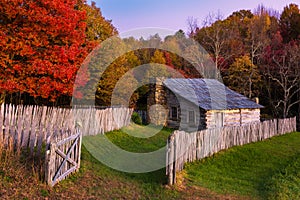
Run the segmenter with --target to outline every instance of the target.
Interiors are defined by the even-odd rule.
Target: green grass
[[[268,198],[274,200],[283,200],[296,199],[300,199],[300,156],[299,156],[285,168],[280,171],[280,172],[276,174],[270,179],[268,187]]]
[[[114,144],[127,151],[139,153],[143,153],[152,152],[166,146],[166,142],[169,136],[173,130],[172,129],[152,126],[141,126],[133,124],[133,125],[124,128],[118,131],[114,131],[106,134],[106,135],[110,141],[114,143]]]
[[[99,187],[91,188],[88,192],[89,196],[93,194],[102,194],[104,200],[106,196],[112,199],[117,198],[130,199],[134,198],[143,199],[180,199],[179,194],[176,190],[168,189],[165,186],[167,179],[165,172],[165,168],[152,172],[146,173],[127,173],[118,171],[110,168],[100,162],[99,160],[95,159],[85,146],[82,146],[82,156],[80,173],[74,175],[72,179],[67,180],[62,183],[68,185],[72,182],[80,182],[82,178],[88,174],[92,174],[94,180],[88,180],[91,181],[100,180],[96,183]],[[162,130],[158,127],[132,125],[121,130],[109,132],[104,135],[90,136],[84,137],[84,144],[90,145],[88,144],[93,141],[93,145],[100,145],[104,138],[106,137],[113,143],[126,151],[143,153],[148,152],[152,152],[165,146],[168,137],[173,130],[172,129],[164,128]],[[103,194],[104,181],[110,189]],[[139,134],[140,138],[129,136],[135,134]],[[101,151],[101,148],[97,148],[98,151]],[[147,135],[153,137],[146,138]],[[136,193],[136,197],[131,196]]]
[[[112,190],[109,195],[111,197],[115,195],[125,198],[131,199],[130,194],[127,195],[125,194],[133,190],[140,195],[140,199],[173,199],[178,198],[178,192],[174,190],[169,190],[163,185],[167,183],[166,182],[165,169],[158,170],[153,172],[136,174],[134,173],[128,173],[117,171],[106,166],[96,159],[83,147],[82,156],[82,167],[79,176],[83,175],[86,173],[93,173],[93,178],[100,179],[99,184],[103,184],[103,181],[108,183],[108,187]],[[97,187],[93,189],[95,193],[102,193],[103,187]],[[75,179],[75,184],[77,181]]]
[[[269,139],[265,141],[250,144],[239,147],[234,147],[228,150],[220,152],[212,157],[208,158],[192,163],[186,165],[185,171],[190,184],[204,187],[221,194],[233,194],[261,199],[270,198],[270,189],[276,187],[279,173],[297,159],[296,166],[292,165],[288,167],[288,171],[292,171],[297,178],[297,182],[299,185],[299,173],[293,168],[297,166],[299,169],[300,145],[300,133],[293,133],[282,136]],[[288,190],[290,184],[288,183],[284,188]]]

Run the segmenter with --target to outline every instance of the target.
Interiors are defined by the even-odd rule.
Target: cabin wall
[[[205,129],[206,128],[205,115],[205,111],[194,104],[179,96],[177,96],[171,91],[167,89],[166,88],[167,103],[169,114],[167,122],[167,127],[183,130],[189,132],[191,132]],[[176,107],[177,109],[177,118],[173,118],[172,115],[172,107]],[[194,114],[194,120],[191,121],[189,118],[189,112],[193,112]]]
[[[241,122],[242,120],[241,124],[243,125],[256,122],[260,122],[260,109],[241,109]]]
[[[223,126],[238,126],[261,121],[260,120],[260,109],[233,109],[231,110],[211,110],[206,112],[206,121],[207,127],[208,129]]]

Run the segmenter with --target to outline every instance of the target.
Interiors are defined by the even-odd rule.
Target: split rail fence
[[[182,171],[185,163],[203,159],[204,158],[212,155],[220,151],[234,146],[248,144],[248,143],[260,141],[274,136],[281,135],[295,131],[296,131],[296,118],[291,118],[287,119],[276,119],[242,126],[224,127],[217,129],[207,129],[191,133],[187,133],[183,131],[175,131],[169,136],[167,145],[166,168],[166,173],[168,177],[168,183],[171,185],[176,183],[176,173]]]

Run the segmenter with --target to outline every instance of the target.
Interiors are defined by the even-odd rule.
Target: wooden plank
[[[16,149],[15,148],[16,131],[17,114],[16,111],[17,111],[15,105],[10,105],[11,109],[11,113],[9,127],[10,125],[9,138],[9,145],[12,150]]]
[[[66,155],[66,154],[59,149],[55,149],[57,150],[55,152],[64,159],[67,159],[67,162],[71,163],[73,166],[77,166],[77,163],[69,157],[69,159]]]
[[[60,146],[66,143],[79,137],[80,133],[76,133],[75,135],[71,135],[70,137],[64,138],[61,140],[57,142],[57,146]]]
[[[4,113],[5,115],[4,110],[4,104],[2,104],[0,108],[0,152],[4,147],[3,143],[4,145]]]
[[[45,179],[48,184],[48,185],[53,186],[53,181],[52,177],[53,177],[56,170],[55,169],[55,160],[56,156],[55,152],[56,148],[56,144],[55,143],[51,143],[53,144],[50,144],[50,148],[47,152],[46,150],[46,161],[48,161],[45,166],[46,166],[45,173]]]
[[[9,140],[9,106],[7,106],[9,105],[5,106],[5,110],[4,121],[4,146],[7,148]]]
[[[32,121],[30,133],[29,142],[29,146],[31,155],[33,155],[34,151],[34,149],[36,141],[37,131],[36,131],[39,118],[38,116],[39,114],[39,109],[38,107],[34,107],[33,110]]]
[[[47,114],[46,123],[45,127],[46,125],[45,136],[46,146],[46,150],[50,149],[50,145],[51,137],[53,133],[53,125],[51,124],[51,120],[53,116],[53,109],[51,108],[49,108]]]
[[[29,144],[29,137],[31,126],[32,115],[32,111],[33,107],[31,106],[27,106],[25,109],[25,116],[24,123],[25,121],[24,125],[25,125],[23,134],[22,139],[22,145],[20,146],[27,148]]]
[[[20,153],[21,147],[21,140],[23,132],[23,127],[24,117],[23,108],[24,110],[23,106],[19,105],[17,109],[18,115],[17,113],[18,118],[17,122],[16,139],[16,148],[18,152],[19,153]]]
[[[41,109],[41,117],[40,119],[38,132],[39,132],[37,139],[37,156],[41,156],[40,155],[42,148],[43,143],[47,141],[45,141],[46,135],[46,130],[45,132],[46,126],[45,128],[46,122],[47,107],[45,106],[44,105]]]
[[[82,137],[83,137],[81,132],[79,128],[75,130],[77,131],[75,132],[79,133],[79,141],[78,146],[77,150],[78,149],[76,157],[77,157],[77,163],[78,163],[77,167],[77,171],[79,170],[81,163],[81,153],[82,141]]]
[[[75,166],[71,168],[62,174],[57,178],[52,181],[51,185],[52,187],[59,182],[63,180],[69,175],[73,172],[76,171],[77,167],[76,169],[76,166]]]

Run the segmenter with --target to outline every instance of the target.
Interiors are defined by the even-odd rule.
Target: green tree
[[[96,104],[102,106],[110,106],[112,102],[111,101],[112,95],[118,83],[122,78],[127,73],[133,68],[141,64],[138,58],[135,54],[135,52],[128,52],[128,45],[120,37],[114,36],[108,40],[101,43],[101,45],[94,50],[89,58],[86,64],[88,65],[90,77],[89,81],[87,85],[89,87],[82,88],[83,95],[86,102],[95,103],[91,101],[96,98]],[[124,94],[129,91],[125,88],[133,88],[136,84],[135,76],[127,76],[127,81],[123,82],[123,85],[117,87],[123,89],[116,92],[119,94],[120,98],[113,103],[120,105],[124,105],[125,99],[126,101]],[[133,94],[132,98],[133,100],[137,98],[137,94]]]

